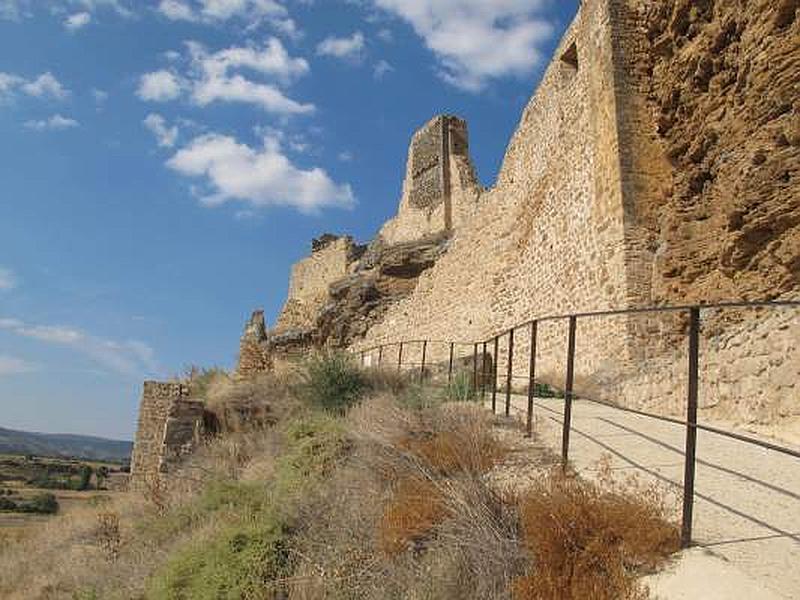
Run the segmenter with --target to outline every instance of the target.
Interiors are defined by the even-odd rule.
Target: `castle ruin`
[[[243,340],[239,371],[247,374],[316,347],[366,349],[403,340],[429,339],[471,342],[489,338],[533,318],[578,312],[735,300],[797,299],[800,294],[800,180],[800,22],[796,0],[666,0],[584,0],[557,48],[508,145],[496,183],[486,190],[479,183],[470,158],[467,122],[449,114],[433,118],[412,137],[398,212],[365,247],[346,237],[326,235],[313,243],[311,255],[293,267],[288,298],[273,330],[257,331],[257,346],[268,354],[253,356]],[[800,323],[796,311],[764,313],[743,311],[709,316],[703,326],[703,409],[716,418],[747,422],[778,422],[800,429],[800,405],[796,400],[800,375]],[[670,413],[682,411],[685,321],[679,316],[622,316],[582,323],[578,336],[577,380],[584,391],[611,400]],[[554,321],[538,331],[542,380],[561,381],[567,323]],[[447,361],[447,345],[427,347],[429,362]],[[518,353],[527,354],[531,340],[521,335],[516,341]],[[419,363],[420,348],[407,346],[407,361]],[[496,357],[501,373],[508,349],[502,344]],[[527,365],[519,364],[513,375],[525,376]],[[151,444],[142,433],[137,447]]]

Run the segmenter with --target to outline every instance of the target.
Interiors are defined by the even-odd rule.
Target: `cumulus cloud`
[[[349,61],[358,61],[362,59],[365,48],[365,40],[364,35],[360,32],[356,32],[348,37],[328,37],[318,44],[316,50],[317,54],[321,56],[328,56]]]
[[[28,79],[22,76],[16,74],[5,72],[0,72],[0,101],[5,100],[9,100],[19,93],[38,98],[50,98],[58,100],[63,100],[69,96],[69,92],[58,80],[52,73],[46,72],[32,79]]]
[[[39,341],[43,343],[66,347],[117,373],[133,376],[158,370],[153,349],[145,343],[137,340],[116,341],[94,336],[80,329],[66,326],[31,324],[12,318],[0,318],[0,329],[6,330],[23,337]]]
[[[252,104],[267,112],[282,115],[303,114],[312,113],[315,109],[313,104],[298,102],[287,96],[283,89],[299,77],[309,73],[309,65],[305,59],[291,57],[279,39],[271,37],[261,46],[231,47],[211,53],[199,42],[188,42],[189,68],[185,76],[179,76],[170,71],[163,70],[145,74],[141,78],[138,94],[143,100],[162,101],[175,99],[186,89],[193,104],[203,106],[218,102],[232,102]],[[258,79],[253,78],[253,73],[259,75]],[[247,71],[247,75],[239,71]]]
[[[178,152],[166,163],[169,168],[187,177],[203,178],[209,191],[201,200],[208,205],[218,205],[230,201],[239,201],[247,203],[254,208],[273,206],[291,206],[304,213],[315,213],[324,208],[330,207],[349,208],[355,205],[355,198],[350,186],[335,183],[322,168],[302,169],[293,164],[283,151],[279,137],[274,135],[265,135],[261,147],[255,148],[239,142],[232,137],[216,134],[207,134],[196,138]]]
[[[153,133],[156,138],[157,142],[160,147],[173,147],[177,140],[179,132],[178,127],[174,125],[169,128],[164,117],[158,114],[152,113],[147,115],[143,122],[146,128]]]
[[[158,102],[163,102],[176,99],[182,92],[183,84],[180,78],[172,72],[165,70],[160,70],[154,72],[144,73],[140,78],[137,94],[142,100]]]
[[[31,81],[24,82],[21,86],[21,90],[28,95],[36,97],[51,97],[57,99],[64,99],[70,94],[63,86],[50,72],[46,72],[35,79]]]
[[[36,131],[54,131],[74,128],[79,126],[79,122],[71,118],[65,117],[59,114],[55,114],[47,119],[41,120],[29,120],[24,123],[24,127]]]
[[[265,20],[277,20],[287,18],[287,9],[280,2],[273,0],[161,0],[158,7],[159,12],[167,18],[173,20],[213,22],[220,22],[235,18],[241,19],[251,24]]]
[[[0,291],[8,291],[13,289],[17,287],[17,279],[13,271],[7,268],[0,267]]]
[[[86,26],[91,22],[92,18],[91,14],[87,12],[80,12],[68,16],[64,21],[64,27],[70,31],[76,31]]]
[[[75,128],[80,125],[78,121],[74,119],[62,116],[61,114],[56,114],[46,119],[36,120],[29,120],[23,123],[24,127],[31,130],[40,132],[49,131],[58,131]]]
[[[511,76],[526,76],[543,59],[541,46],[553,36],[553,25],[539,14],[546,0],[400,0],[372,0],[374,5],[408,22],[438,59],[440,76],[447,82],[466,91],[479,92],[491,79]]]
[[[12,356],[0,354],[0,377],[28,373],[38,370],[38,366],[28,361]]]

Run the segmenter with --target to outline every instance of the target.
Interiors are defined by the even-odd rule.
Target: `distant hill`
[[[58,457],[73,457],[94,460],[120,462],[129,460],[133,442],[104,439],[97,437],[66,434],[47,434],[18,431],[0,428],[0,454],[15,454]]]

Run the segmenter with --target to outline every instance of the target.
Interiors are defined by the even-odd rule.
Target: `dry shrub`
[[[204,397],[207,410],[213,417],[215,428],[222,434],[253,431],[269,427],[293,414],[299,408],[299,403],[292,392],[292,387],[297,383],[298,377],[286,375],[279,377],[268,373],[245,379],[238,379],[226,376],[215,377],[206,387]]]
[[[439,486],[435,482],[420,476],[409,476],[398,480],[391,499],[385,507],[378,531],[379,546],[388,555],[397,555],[411,548],[420,549],[421,545],[431,534],[434,528],[448,516],[445,499]]]
[[[449,476],[461,473],[479,475],[490,470],[507,456],[508,450],[494,437],[482,418],[464,419],[456,425],[454,429],[430,433],[426,432],[409,435],[398,443],[399,447],[411,453],[420,459],[436,473],[443,476]]]
[[[617,486],[601,479],[600,483],[591,483],[553,470],[536,483],[520,501],[520,514],[523,542],[534,560],[529,574],[514,580],[513,597],[517,600],[558,598],[567,600],[572,599],[620,600],[646,598],[647,594],[636,581],[639,574],[656,568],[679,547],[679,533],[676,526],[667,521],[669,511],[656,488],[643,488],[632,481]]]

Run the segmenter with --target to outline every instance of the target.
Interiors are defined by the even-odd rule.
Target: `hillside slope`
[[[40,456],[73,457],[96,460],[115,461],[129,461],[133,443],[127,441],[111,440],[97,437],[66,434],[49,434],[26,432],[0,428],[0,454],[28,454]]]

